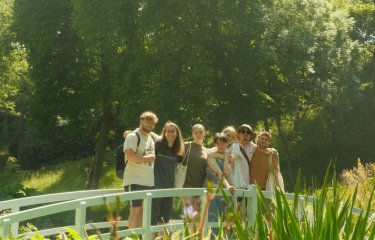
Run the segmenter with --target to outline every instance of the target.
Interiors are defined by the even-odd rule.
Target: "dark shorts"
[[[173,204],[173,198],[169,197],[164,197],[166,198],[153,198],[152,202],[151,221],[151,225],[155,226],[159,223],[168,223],[170,218]]]
[[[131,185],[124,186],[125,193],[126,192],[132,192],[136,191],[149,190],[153,189],[153,187],[140,185],[135,184],[131,184]],[[136,199],[138,200],[134,200],[130,201],[130,207],[141,207],[143,203],[143,200],[141,199]]]

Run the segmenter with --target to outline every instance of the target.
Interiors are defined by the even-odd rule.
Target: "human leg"
[[[151,224],[152,226],[156,226],[157,225],[160,218],[161,207],[162,199],[163,198],[153,198],[152,202],[151,217]],[[151,234],[151,240],[155,239],[155,238],[157,234],[154,232],[152,233]]]
[[[136,200],[130,201],[130,212],[128,222],[128,228],[137,228],[142,226],[143,208],[143,201],[142,199],[138,199]],[[135,184],[131,184],[124,187],[125,191],[128,192],[138,191],[152,189],[152,187],[139,185]]]
[[[142,225],[142,220],[143,210],[142,206],[140,207],[132,207],[130,208],[130,212],[128,222],[128,227],[129,229],[141,227]]]

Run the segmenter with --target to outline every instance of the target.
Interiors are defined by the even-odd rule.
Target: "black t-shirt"
[[[158,141],[155,144],[155,152],[156,158],[154,166],[155,189],[168,188],[174,188],[175,176],[175,169],[177,163],[182,161],[182,156],[177,155],[173,150],[173,147],[163,146],[162,142]]]

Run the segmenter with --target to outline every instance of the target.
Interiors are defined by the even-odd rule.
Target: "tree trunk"
[[[281,146],[283,149],[285,153],[285,158],[284,158],[287,164],[289,173],[289,179],[292,184],[295,180],[291,163],[290,151],[289,150],[285,134],[284,133],[281,126],[281,120],[280,116],[277,116],[275,119],[276,124],[277,128],[280,138],[281,142]]]
[[[112,95],[110,76],[110,68],[107,63],[106,58],[102,54],[102,69],[100,81],[102,105],[102,120],[98,136],[95,147],[95,154],[90,171],[89,172],[86,184],[86,189],[97,189],[99,186],[99,182],[103,166],[105,151],[107,147],[109,139],[109,134],[112,124],[114,117],[112,114],[112,103],[111,99]]]
[[[2,130],[1,139],[6,142],[10,140],[8,138],[9,136],[8,132],[9,126],[8,128],[9,124],[9,116],[7,112],[5,112],[1,115],[3,115]]]
[[[86,184],[86,189],[97,189],[99,186],[99,182],[103,166],[105,151],[108,144],[109,137],[109,133],[111,128],[112,121],[111,110],[111,106],[107,104],[103,108],[103,118],[100,129],[95,148],[95,153],[94,160],[91,167]]]

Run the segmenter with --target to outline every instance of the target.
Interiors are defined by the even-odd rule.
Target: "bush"
[[[15,184],[0,184],[0,201],[2,201],[15,198],[19,198],[23,197],[30,196],[34,195],[38,193],[37,189],[31,188],[25,188],[22,184],[18,183],[13,183]]]

